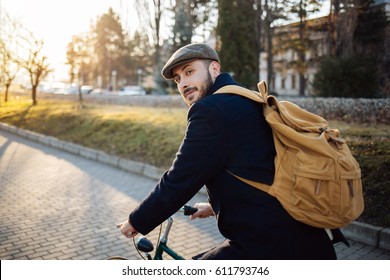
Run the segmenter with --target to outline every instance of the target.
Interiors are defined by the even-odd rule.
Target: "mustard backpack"
[[[328,123],[324,118],[309,112],[288,101],[279,101],[275,96],[267,95],[267,84],[263,81],[258,84],[259,93],[239,86],[229,85],[221,88],[215,93],[224,93],[237,94],[263,104],[264,117],[272,129],[276,152],[274,183],[270,186],[249,180],[232,174],[240,180],[277,198],[287,212],[295,219],[311,226],[329,229],[339,228],[345,226],[360,216],[364,209],[364,203],[360,168],[358,163],[352,155],[345,141],[341,139],[339,130],[329,128]]]

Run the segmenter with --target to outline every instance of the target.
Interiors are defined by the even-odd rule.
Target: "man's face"
[[[190,106],[198,100],[206,96],[207,92],[213,84],[217,75],[214,74],[214,66],[212,62],[208,68],[205,61],[199,60],[193,60],[173,68],[172,72],[174,76],[174,80],[177,85],[179,91],[187,105]]]

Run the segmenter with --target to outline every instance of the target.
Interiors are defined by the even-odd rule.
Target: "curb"
[[[385,228],[371,225],[359,222],[353,222],[345,227],[341,229],[341,230],[347,239],[351,239],[371,246],[385,250],[390,251],[390,228]]]
[[[61,150],[84,157],[88,159],[109,165],[122,170],[140,175],[152,179],[159,180],[161,176],[166,170],[158,168],[154,166],[110,155],[104,152],[86,147],[76,144],[60,140],[54,137],[27,130],[8,124],[0,122],[0,129],[46,145]],[[371,225],[359,222],[352,222],[351,224],[341,229],[346,238],[350,239],[378,248],[385,250],[390,251],[390,228],[385,228]],[[205,193],[204,187],[201,192]]]
[[[150,178],[158,180],[165,171],[164,169],[161,169],[154,166],[110,155],[104,152],[86,147],[76,144],[60,140],[54,137],[46,135],[16,127],[15,126],[0,122],[0,129],[42,144],[77,155],[118,168],[125,171],[130,172]]]

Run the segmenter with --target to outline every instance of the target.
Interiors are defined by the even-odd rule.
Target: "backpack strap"
[[[263,191],[267,193],[269,192],[271,186],[258,182],[246,179],[242,177],[238,176],[231,172],[227,170],[226,170],[227,172],[241,181],[251,186]]]
[[[258,88],[259,91],[264,100],[267,100],[268,95],[266,82],[264,81],[262,81],[257,84]]]
[[[266,82],[261,81],[258,85],[259,92],[253,91],[240,86],[234,85],[228,85],[221,88],[213,94],[219,94],[223,93],[227,94],[231,93],[239,95],[247,98],[262,104],[267,104],[267,96],[268,98]],[[246,179],[236,175],[230,171],[226,170],[227,172],[241,181],[251,186],[268,193],[270,186],[257,182]]]
[[[260,93],[255,91],[250,90],[240,86],[234,85],[229,85],[222,87],[213,94],[228,93],[230,93],[237,94],[257,102],[265,104],[266,102],[266,95],[267,97],[266,90],[266,86],[262,87],[264,94],[261,91]],[[259,85],[261,84],[260,82]]]

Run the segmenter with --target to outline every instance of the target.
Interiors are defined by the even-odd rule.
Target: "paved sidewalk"
[[[132,259],[140,259],[131,241],[122,237],[115,225],[125,219],[127,215],[154,186],[158,180],[133,174],[105,164],[79,156],[0,130],[0,259],[59,259],[63,260],[74,259],[104,259],[113,255],[119,255]],[[208,249],[222,241],[213,219],[202,219],[191,221],[177,214],[171,233],[169,244],[186,258]],[[339,259],[390,260],[390,252],[357,242],[351,241],[352,246],[348,248],[342,244],[335,245]],[[199,193],[190,203],[206,200],[205,194]],[[158,230],[154,230],[149,236],[153,242],[157,239]]]

